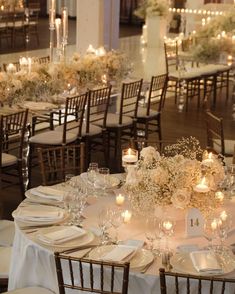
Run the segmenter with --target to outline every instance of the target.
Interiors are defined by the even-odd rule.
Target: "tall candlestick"
[[[53,27],[54,27],[55,22],[56,10],[56,5],[55,0],[50,0],[50,4],[49,8],[50,7],[49,11],[50,15],[49,13],[49,18],[50,26]]]
[[[67,7],[63,7],[62,10],[62,30],[63,42],[66,42],[67,44],[68,34],[68,11]]]
[[[56,32],[57,40],[57,49],[61,48],[60,47],[61,41],[60,39],[61,35],[61,20],[60,18],[56,18],[55,23]]]

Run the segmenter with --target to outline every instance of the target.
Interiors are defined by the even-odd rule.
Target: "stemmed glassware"
[[[101,194],[106,195],[105,189],[106,190],[109,186],[109,176],[110,172],[109,168],[103,167],[101,168],[99,168],[98,173],[98,177],[96,183],[95,181],[95,186],[98,188],[102,189],[103,193]]]
[[[167,251],[169,251],[169,237],[171,237],[174,233],[175,225],[175,221],[173,219],[169,218],[164,218],[160,223],[160,228],[162,236],[165,237],[166,244],[165,245]]]
[[[156,222],[156,218],[155,218],[152,216],[148,217],[147,216],[145,223],[145,235],[148,242],[148,249],[152,251],[153,251],[154,246],[154,242],[156,238],[156,234],[157,226],[159,226],[159,223]]]
[[[98,163],[94,162],[93,162],[89,164],[89,167],[87,171],[87,176],[88,182],[92,187],[94,189],[95,184],[97,177],[98,171],[99,171],[98,167]]]
[[[98,225],[100,229],[101,233],[100,240],[100,244],[103,245],[108,244],[110,240],[109,233],[108,235],[108,230],[111,226],[111,223],[110,216],[107,209],[105,209],[105,208],[101,210],[98,215]]]
[[[232,220],[230,216],[224,211],[223,210],[220,214],[220,216],[217,229],[218,236],[220,240],[220,250],[223,252],[225,249],[225,240],[227,239],[228,233],[232,226]]]
[[[112,241],[114,244],[118,244],[119,242],[118,229],[121,225],[123,223],[123,219],[121,210],[117,209],[110,209],[112,208],[108,209],[107,213],[110,220],[111,225],[114,229],[115,234]]]
[[[217,236],[217,232],[219,223],[219,219],[214,217],[208,217],[205,219],[204,226],[204,237],[207,239],[208,243],[208,247],[209,249],[213,248],[213,241]]]

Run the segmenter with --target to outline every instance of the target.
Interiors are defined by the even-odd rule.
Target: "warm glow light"
[[[215,198],[219,200],[219,201],[223,201],[224,197],[224,195],[221,191],[217,191],[215,194]]]
[[[226,212],[227,211],[222,211],[220,214],[220,218],[222,221],[226,221],[228,217],[228,216]]]

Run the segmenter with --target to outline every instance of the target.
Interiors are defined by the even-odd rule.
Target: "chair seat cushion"
[[[47,131],[33,136],[29,139],[30,143],[48,145],[61,145],[63,142],[63,132],[55,131]],[[70,132],[67,132],[66,137],[66,142],[67,144],[72,142],[76,140],[78,135]]]
[[[9,276],[10,261],[11,259],[12,247],[0,247],[0,278],[8,278]]]
[[[232,156],[234,152],[235,140],[224,140],[225,148],[225,154],[228,154]],[[213,140],[214,144],[213,148],[216,152],[221,153],[221,149],[220,140],[215,139]]]
[[[28,287],[26,288],[18,289],[6,292],[3,292],[3,294],[9,293],[14,294],[54,294],[54,292],[53,292],[48,289],[40,287]]]
[[[159,112],[155,110],[151,109],[150,108],[150,112],[148,116],[146,113],[147,113],[147,109],[143,107],[139,107],[138,109],[137,118],[143,118],[147,117],[145,118],[149,117],[147,118],[155,117],[159,115]]]
[[[12,246],[15,232],[15,226],[13,221],[5,220],[0,220],[0,246]]]
[[[18,160],[16,156],[10,154],[4,153],[2,153],[2,165],[3,167],[10,166],[16,164]]]
[[[81,135],[82,137],[87,136],[92,136],[97,135],[101,133],[102,133],[102,128],[98,126],[91,124],[90,124],[89,128],[89,132],[87,135],[86,130],[86,123],[84,123],[83,122]],[[79,124],[78,122],[72,122],[68,124],[68,133],[73,133],[77,134],[78,130]],[[61,131],[63,130],[63,126],[62,125],[55,128],[55,131]]]
[[[125,126],[132,125],[133,121],[133,119],[132,118],[128,116],[124,116],[123,114],[122,119],[122,123],[120,126],[119,121],[119,114],[108,113],[107,119],[106,122],[106,126],[107,128],[112,127],[110,128],[115,127],[120,127]]]

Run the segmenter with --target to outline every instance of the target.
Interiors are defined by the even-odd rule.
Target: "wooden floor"
[[[163,139],[169,141],[174,141],[178,138],[192,136],[196,137],[200,142],[202,147],[206,147],[206,134],[205,127],[204,110],[203,108],[197,109],[195,100],[190,101],[188,112],[183,111],[182,113],[178,112],[177,108],[172,97],[166,99],[165,106],[162,113],[162,123]],[[225,137],[229,139],[235,139],[235,122],[232,118],[232,97],[231,92],[228,103],[225,103],[225,97],[224,93],[219,93],[216,108],[213,112],[224,119],[224,123]],[[1,211],[4,218],[10,219],[12,211],[16,208],[18,204],[22,201],[19,188],[15,186],[9,189],[0,191],[0,215],[1,218]],[[40,48],[48,48],[48,21],[46,19],[41,20],[40,39]],[[120,29],[120,36],[126,36],[140,33],[140,27],[134,27],[122,26]],[[70,44],[75,43],[75,20],[70,20],[71,33],[70,36]],[[38,169],[33,169],[33,186],[40,185],[40,177]],[[102,156],[99,154],[93,154],[92,161],[98,161],[102,165],[104,161]],[[135,48],[135,41],[134,43],[130,43],[131,53]],[[115,159],[111,159],[110,165],[115,167]],[[137,60],[134,66],[136,66],[139,61]],[[113,168],[111,172],[115,172],[115,168]],[[144,74],[141,70],[140,75]],[[2,48],[3,52],[7,50]],[[1,62],[1,53],[0,55],[0,64]],[[232,88],[230,87],[230,93]]]

